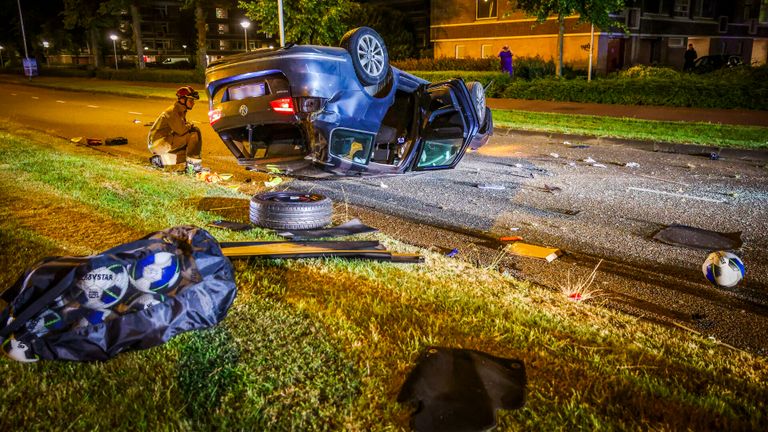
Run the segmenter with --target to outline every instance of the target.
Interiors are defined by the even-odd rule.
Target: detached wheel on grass
[[[319,194],[292,192],[271,192],[253,196],[250,202],[250,219],[253,224],[260,227],[283,230],[301,230],[321,228],[331,223],[332,207],[331,199]]]

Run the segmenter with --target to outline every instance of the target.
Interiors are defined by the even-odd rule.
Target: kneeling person
[[[149,159],[152,164],[159,167],[181,163],[186,161],[186,171],[190,173],[200,172],[202,168],[201,151],[202,144],[200,130],[186,120],[186,113],[193,108],[195,101],[199,99],[199,94],[190,85],[178,89],[176,93],[177,102],[160,114],[149,132],[148,141],[149,150],[155,155]]]

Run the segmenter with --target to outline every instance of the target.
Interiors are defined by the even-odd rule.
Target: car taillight
[[[277,99],[270,101],[270,105],[275,112],[286,113],[292,114],[295,113],[294,106],[292,98],[288,97],[289,98],[283,98]]]
[[[222,118],[222,112],[221,108],[216,108],[218,109],[211,110],[208,112],[209,122],[212,125]]]

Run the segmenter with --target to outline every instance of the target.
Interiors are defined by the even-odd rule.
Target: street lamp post
[[[244,30],[245,44],[245,52],[249,51],[248,46],[247,30],[251,24],[248,20],[244,20],[240,23]]]
[[[50,67],[50,63],[48,55],[48,49],[50,45],[48,41],[43,41],[42,43],[44,47],[44,50],[46,59],[46,63],[48,67]]]
[[[109,36],[112,41],[113,41],[113,45],[115,62],[115,69],[118,70],[118,64],[116,48],[116,41],[118,38],[118,36],[114,34],[112,34]]]

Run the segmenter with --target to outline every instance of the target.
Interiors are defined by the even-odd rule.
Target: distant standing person
[[[691,71],[694,66],[694,62],[697,57],[697,53],[694,48],[693,45],[689,43],[688,48],[684,55],[684,61],[685,59],[683,70],[686,71]]]
[[[513,54],[507,45],[504,45],[498,56],[500,58],[501,68],[502,72],[507,72],[512,78],[514,74],[513,65],[513,59],[512,61]]]

